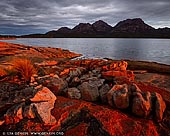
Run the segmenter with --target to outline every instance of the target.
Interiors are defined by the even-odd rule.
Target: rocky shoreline
[[[75,135],[79,136],[88,135],[88,136],[111,135],[169,135],[170,131],[169,127],[170,123],[170,86],[169,81],[170,77],[169,72],[170,66],[154,63],[135,61],[96,59],[71,59],[81,56],[81,54],[77,54],[66,50],[47,47],[36,47],[0,42],[0,112],[0,132],[7,131],[30,132],[35,131],[40,132],[44,131],[53,132],[59,131],[64,133],[64,135]],[[37,72],[31,74],[27,81],[21,73],[11,72],[13,67],[12,62],[20,59],[24,60],[23,63],[30,59]],[[28,68],[24,70],[24,75],[28,70]]]

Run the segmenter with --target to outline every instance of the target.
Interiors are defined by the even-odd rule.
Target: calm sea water
[[[66,49],[79,53],[83,54],[85,57],[90,58],[103,58],[122,59],[141,60],[158,62],[166,64],[170,64],[170,39],[138,39],[110,38],[20,38],[22,39],[12,40],[4,40],[7,42],[17,43],[29,45],[32,45],[48,47],[53,47]]]

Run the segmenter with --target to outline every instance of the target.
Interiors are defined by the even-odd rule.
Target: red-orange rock
[[[134,75],[132,71],[105,71],[107,72],[102,72],[102,77],[113,77],[122,76],[127,77],[132,80],[134,80]]]
[[[133,94],[134,96],[132,104],[132,112],[136,115],[140,116],[141,117],[146,117],[150,114],[151,110],[151,94],[148,92],[146,92],[146,93],[142,95],[142,94],[141,92],[137,92]],[[143,95],[145,95],[145,99],[144,97]]]
[[[56,97],[48,88],[44,87],[43,86],[42,90],[40,90],[36,93],[34,97],[30,99],[33,102],[35,102],[31,105],[35,107],[36,111],[35,113],[39,114],[37,115],[36,115],[44,125],[54,125],[56,122],[55,118],[51,115],[51,111],[54,107],[54,102],[55,104]]]
[[[68,75],[70,71],[70,69],[68,68],[66,69],[64,69],[60,74],[61,77],[65,75]]]
[[[115,62],[111,62],[107,67],[106,65],[101,68],[105,71],[108,70],[121,71],[125,71],[127,68],[128,63],[125,61],[113,61]]]
[[[60,95],[56,101],[55,106],[52,112],[56,119],[60,120],[61,116],[63,118],[62,114],[65,114],[67,111],[67,115],[64,120],[61,121],[60,126],[60,127],[61,128],[65,126],[65,134],[68,135],[74,135],[74,136],[96,134],[101,135],[112,135],[110,136],[119,135],[125,136],[132,135],[140,135],[157,136],[159,135],[157,131],[157,129],[153,122],[154,121],[143,119],[137,118],[130,116],[127,115],[117,110],[111,109],[103,106],[99,106],[88,102],[77,100],[76,100],[60,97]],[[77,112],[77,114],[73,114],[74,111],[80,110],[84,107],[85,107],[87,108],[87,116],[85,115],[86,113],[80,114],[82,112]],[[58,131],[63,129],[57,129],[59,128],[59,127],[52,127],[54,128],[50,131]],[[91,125],[93,124],[93,127]],[[75,123],[70,123],[73,122]],[[78,125],[73,125],[76,124]]]
[[[113,101],[116,107],[120,109],[125,109],[129,107],[129,100],[128,87],[125,83],[124,85],[114,85],[112,89],[110,89],[114,92],[113,95]]]
[[[36,63],[36,65],[41,66],[53,66],[58,64],[58,62],[53,60],[54,61],[44,61],[40,63]]]
[[[8,110],[4,116],[5,122],[5,124],[15,124],[19,122],[23,119],[23,115],[22,114],[23,111],[22,106],[23,108],[23,103],[16,106],[17,105],[15,105],[9,109]]]
[[[155,97],[156,97],[155,108],[155,118],[157,122],[161,122],[162,121],[164,112],[166,108],[166,105],[161,95],[157,93],[154,93]]]
[[[81,54],[77,54],[69,51],[68,50],[64,50],[53,48],[46,47],[28,46],[23,45],[19,44],[14,44],[10,43],[0,42],[0,55],[7,56],[26,56],[30,58],[35,58],[33,57],[38,58],[72,58],[81,56]]]

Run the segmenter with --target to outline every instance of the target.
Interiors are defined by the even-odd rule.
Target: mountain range
[[[99,37],[116,38],[170,38],[170,28],[164,27],[166,28],[160,28],[156,29],[153,27],[145,23],[142,19],[138,18],[133,18],[135,19],[128,19],[121,21],[114,26],[112,26],[101,20],[97,21],[96,22],[92,24],[88,23],[80,23],[73,28],[71,29],[67,27],[62,27],[57,30],[53,30],[48,32],[44,34],[36,34],[24,35],[18,37],[29,38],[69,38],[80,37],[85,38],[92,37],[101,38]]]

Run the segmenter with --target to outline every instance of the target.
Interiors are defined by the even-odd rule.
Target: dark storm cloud
[[[57,29],[62,26],[67,26],[71,28],[81,22],[88,22],[92,23],[97,20],[101,19],[107,22],[112,25],[114,25],[118,22],[125,19],[130,18],[134,18],[139,17],[143,19],[147,23],[155,27],[162,27],[166,26],[170,27],[170,0],[141,0],[143,1],[135,0],[0,0],[0,34],[17,34],[40,33],[45,33],[45,32],[53,29]]]

